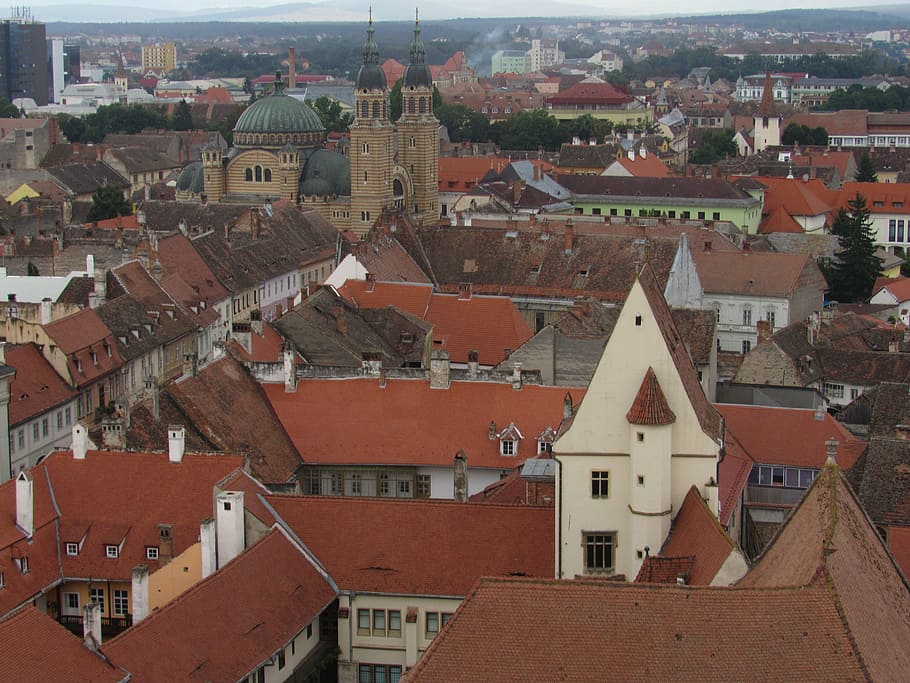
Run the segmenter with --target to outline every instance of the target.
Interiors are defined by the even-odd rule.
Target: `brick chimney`
[[[565,225],[564,241],[565,239],[564,250],[565,254],[571,254],[574,248],[574,226],[571,219],[567,219]]]
[[[296,76],[295,53],[295,47],[289,47],[288,54],[289,69],[288,82],[288,88],[296,88]]]
[[[472,284],[469,282],[463,282],[459,284],[458,296],[459,300],[470,300],[472,296]]]
[[[448,389],[450,385],[450,359],[448,351],[441,349],[434,349],[431,354],[429,378],[431,389]]]
[[[173,557],[173,541],[172,536],[174,527],[170,524],[163,524],[158,524],[158,530],[159,562],[161,566],[170,562]]]
[[[375,274],[371,273],[367,273],[365,281],[365,290],[368,294],[374,292],[376,283],[376,279]]]
[[[757,336],[757,342],[760,344],[771,337],[773,333],[773,330],[770,321],[766,320],[756,320]]]
[[[839,441],[833,438],[831,438],[825,441],[826,451],[826,464],[836,464],[836,459]]]
[[[460,449],[454,458],[454,498],[455,502],[466,503],[468,497],[467,493],[468,489],[466,459],[465,453]]]
[[[470,377],[476,377],[478,373],[479,369],[479,352],[476,350],[472,350],[468,352],[468,373]]]

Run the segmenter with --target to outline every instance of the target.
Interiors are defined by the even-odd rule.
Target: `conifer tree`
[[[877,174],[873,163],[868,153],[864,153],[861,158],[855,174],[855,182],[878,182]]]
[[[840,250],[835,259],[825,264],[823,270],[829,285],[829,298],[841,302],[863,302],[869,297],[876,278],[881,274],[882,261],[875,253],[876,247],[871,227],[870,212],[863,196],[858,194],[847,202],[847,208],[840,208],[832,228],[832,233],[838,237]]]

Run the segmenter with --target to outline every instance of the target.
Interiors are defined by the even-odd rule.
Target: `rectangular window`
[[[370,626],[370,610],[366,609],[358,609],[358,635],[371,635]]]
[[[20,450],[25,448],[25,444],[24,429],[19,429],[17,435],[18,447]]]
[[[64,412],[65,414],[65,422],[66,426],[70,426],[72,422],[72,420],[71,407],[66,407]]]
[[[56,416],[56,426],[59,431],[63,428],[63,414],[61,411],[57,411]]]
[[[65,605],[68,610],[78,610],[80,606],[79,595],[78,593],[65,593]]]
[[[624,216],[629,217],[633,216],[632,215],[632,210],[630,209],[625,209],[624,212]]]
[[[889,235],[888,239],[891,243],[896,241],[896,223],[897,223],[896,219],[889,219]]]
[[[609,210],[610,216],[616,216],[618,215],[618,211],[616,208],[612,208]]]
[[[751,341],[749,340],[743,340],[742,343],[742,353],[743,355],[748,354],[751,350]]]
[[[103,588],[90,588],[90,602],[97,604],[103,614],[105,610],[105,597]]]
[[[401,632],[401,612],[398,610],[389,610],[388,615],[388,636],[400,636]]]
[[[399,497],[411,497],[411,480],[398,480],[398,491]]]
[[[844,393],[845,388],[843,384],[827,383],[823,383],[823,393],[827,398],[843,399],[845,394]]]
[[[770,310],[766,312],[766,321],[769,322],[773,330],[775,323],[775,311],[771,310]]]
[[[601,208],[599,207],[596,207],[592,208],[592,215],[601,215]]]
[[[66,554],[69,556],[78,556],[79,547],[78,543],[66,543]]]
[[[612,572],[614,567],[614,559],[615,541],[613,533],[596,532],[583,534],[585,557],[585,573],[591,574]]]
[[[712,215],[712,220],[720,220],[721,215],[720,212],[713,212]]]
[[[282,648],[278,653],[277,661],[279,670],[283,669],[286,664],[286,659],[285,650]]]
[[[897,223],[897,242],[904,242],[904,231],[905,223],[903,219],[899,219]]]
[[[159,548],[155,546],[147,546],[146,551],[147,559],[152,560],[159,560]]]
[[[427,474],[418,474],[416,480],[416,498],[430,498],[431,494],[431,475]]]
[[[697,211],[698,220],[704,220],[706,215],[707,214],[703,211],[699,211],[698,213]]]
[[[514,456],[516,451],[515,445],[515,441],[506,439],[502,439],[501,442],[501,454],[505,456]]]
[[[128,590],[114,589],[113,594],[113,614],[119,616],[126,616],[129,612],[129,605]]]
[[[46,416],[45,418],[43,418],[41,423],[42,437],[46,438],[49,434],[49,420]]]
[[[32,426],[32,432],[33,442],[37,442],[39,438],[39,426],[38,422],[34,422]]]
[[[105,548],[107,558],[116,559],[119,555],[119,549],[117,545],[106,545]]]
[[[440,622],[439,620],[440,616],[438,612],[427,612],[425,616],[425,623],[426,627],[425,631],[428,638],[433,638],[438,633],[440,626]]]
[[[386,614],[384,610],[373,610],[372,614],[373,620],[373,636],[384,636],[386,632]]]
[[[752,310],[749,308],[744,308],[742,312],[742,324],[745,326],[752,326]]]
[[[593,498],[605,498],[609,497],[609,471],[592,471],[591,478],[591,493]]]

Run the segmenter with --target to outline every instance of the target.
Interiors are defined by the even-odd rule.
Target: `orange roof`
[[[199,523],[212,515],[213,486],[243,465],[243,457],[224,455],[186,455],[180,464],[170,463],[166,453],[131,453],[88,451],[85,460],[76,460],[70,451],[56,451],[33,471],[36,480],[48,476],[61,517],[60,543],[82,543],[82,549],[77,556],[62,555],[65,576],[128,580],[133,567],[139,564],[148,564],[151,572],[158,568],[158,561],[146,559],[146,546],[159,546],[159,524],[173,524],[171,536],[175,556],[196,542],[199,535]],[[117,558],[106,557],[107,545],[120,545]],[[99,497],[85,492],[103,492],[103,504],[99,504]]]
[[[553,507],[478,505],[438,501],[390,500],[375,498],[341,498],[270,496],[266,499],[324,566],[342,590],[420,595],[464,596],[481,576],[523,575],[548,577],[554,574],[553,546],[554,542]]]
[[[308,379],[299,381],[295,392],[286,393],[283,385],[267,384],[262,387],[290,438],[308,463],[346,464],[452,466],[454,456],[460,449],[465,452],[469,467],[507,469],[537,454],[537,438],[549,427],[557,429],[562,419],[565,387],[526,385],[516,392],[509,383],[453,381],[448,389],[431,389],[427,381],[389,379],[383,389],[375,379],[355,378],[351,379]],[[516,456],[501,456],[499,439],[489,437],[491,421],[499,431],[513,422],[522,435]],[[577,403],[584,391],[571,389],[573,401]]]
[[[669,406],[655,374],[650,366],[626,416],[629,423],[639,425],[665,425],[675,423],[676,417]]]
[[[602,82],[591,82],[581,81],[553,96],[546,99],[549,104],[560,106],[570,104],[591,103],[611,105],[623,105],[631,102],[635,99],[627,93],[618,89],[610,83]]]
[[[210,306],[216,304],[229,296],[229,292],[218,280],[201,257],[187,237],[181,234],[177,234],[158,241],[158,256],[166,277],[178,274],[191,286],[196,294],[196,300],[205,302]],[[181,303],[189,304],[185,300]]]
[[[506,349],[514,350],[534,335],[510,298],[499,296],[459,295],[434,293],[431,285],[420,283],[392,283],[361,280],[349,280],[337,291],[341,296],[360,308],[382,308],[394,306],[432,324],[435,346],[448,350],[452,362],[466,363],[470,351],[477,350],[482,365],[496,365],[507,358]]]
[[[751,296],[763,296],[789,297],[801,286],[814,284],[807,276],[814,275],[821,291],[826,287],[821,274],[813,263],[812,257],[807,254],[792,254],[775,252],[739,251],[706,251],[694,248],[692,254],[705,293],[745,294]]]
[[[910,278],[902,277],[897,278],[879,278],[876,282],[877,285],[882,285],[876,290],[872,290],[875,294],[883,288],[894,297],[898,303],[902,303],[906,301],[910,300]],[[879,282],[885,279],[884,283]]]
[[[402,78],[406,67],[395,59],[388,58],[382,63],[381,68],[385,75],[388,86],[391,88],[398,80]]]
[[[125,216],[118,216],[116,217],[83,224],[83,227],[88,228],[116,229],[133,230],[138,230],[140,226],[137,215],[132,214]]]
[[[782,206],[792,216],[816,216],[829,213],[834,209],[837,193],[828,189],[820,179],[805,180],[790,178],[782,178],[761,176],[752,178],[767,186],[764,197],[764,213],[771,214],[778,206]]]
[[[763,219],[758,228],[758,233],[762,234],[777,233],[803,233],[804,229],[787,211],[781,203],[771,210],[767,218]]]
[[[664,177],[670,174],[670,171],[666,164],[654,155],[650,155],[643,157],[637,154],[634,160],[630,159],[626,156],[619,158],[618,162],[622,167],[629,171],[631,175],[639,177]]]
[[[43,326],[44,330],[66,356],[69,372],[73,382],[77,388],[83,387],[119,369],[124,364],[112,334],[94,309],[87,308]]]
[[[195,96],[193,101],[199,103],[233,104],[233,99],[230,93],[226,88],[219,86],[209,87],[205,92]]]
[[[74,399],[79,395],[57,373],[34,344],[14,345],[9,343],[5,348],[5,361],[7,365],[16,369],[16,374],[10,386],[9,415],[10,427],[20,424],[54,407]]]
[[[824,464],[826,455],[825,441],[832,438],[839,440],[838,463],[843,470],[851,468],[866,447],[866,442],[857,439],[829,414],[825,413],[823,419],[818,420],[814,410],[729,404],[719,404],[715,406],[725,419],[728,433],[732,433],[751,458],[757,463],[800,467],[820,468]]]
[[[102,651],[112,661],[132,673],[131,681],[217,681],[240,680],[264,664],[319,616],[336,595],[335,590],[300,550],[280,531],[275,529],[231,562],[104,646]]]
[[[508,159],[497,157],[440,157],[438,166],[439,192],[466,192],[478,185],[485,175],[492,170],[497,174],[502,172],[509,163]]]
[[[74,683],[113,683],[129,680],[127,672],[114,666],[85,647],[81,641],[51,617],[32,606],[27,606],[0,623],[0,679],[25,683],[46,683],[50,681],[70,681]]]
[[[859,194],[865,198],[867,207],[872,214],[899,214],[904,215],[910,213],[910,183],[868,183],[846,182],[837,194],[836,208],[847,208],[847,203]]]
[[[262,336],[254,330],[250,331],[251,351],[247,352],[246,348],[235,338],[231,338],[228,342],[232,353],[242,362],[276,362],[282,358],[284,340],[268,322],[262,322]],[[302,361],[298,353],[298,362]]]

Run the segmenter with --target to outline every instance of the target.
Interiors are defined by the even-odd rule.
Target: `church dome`
[[[320,149],[313,153],[307,161],[299,187],[300,195],[305,196],[325,196],[329,195],[344,196],[349,196],[351,192],[351,181],[350,160],[342,154],[324,149]]]
[[[176,184],[176,190],[193,194],[200,194],[204,188],[204,175],[203,166],[200,161],[196,161],[189,164],[182,170],[177,179]]]
[[[308,133],[325,131],[318,115],[304,102],[279,91],[258,100],[248,107],[239,118],[234,128],[234,133],[257,133],[261,134],[280,133]]]

